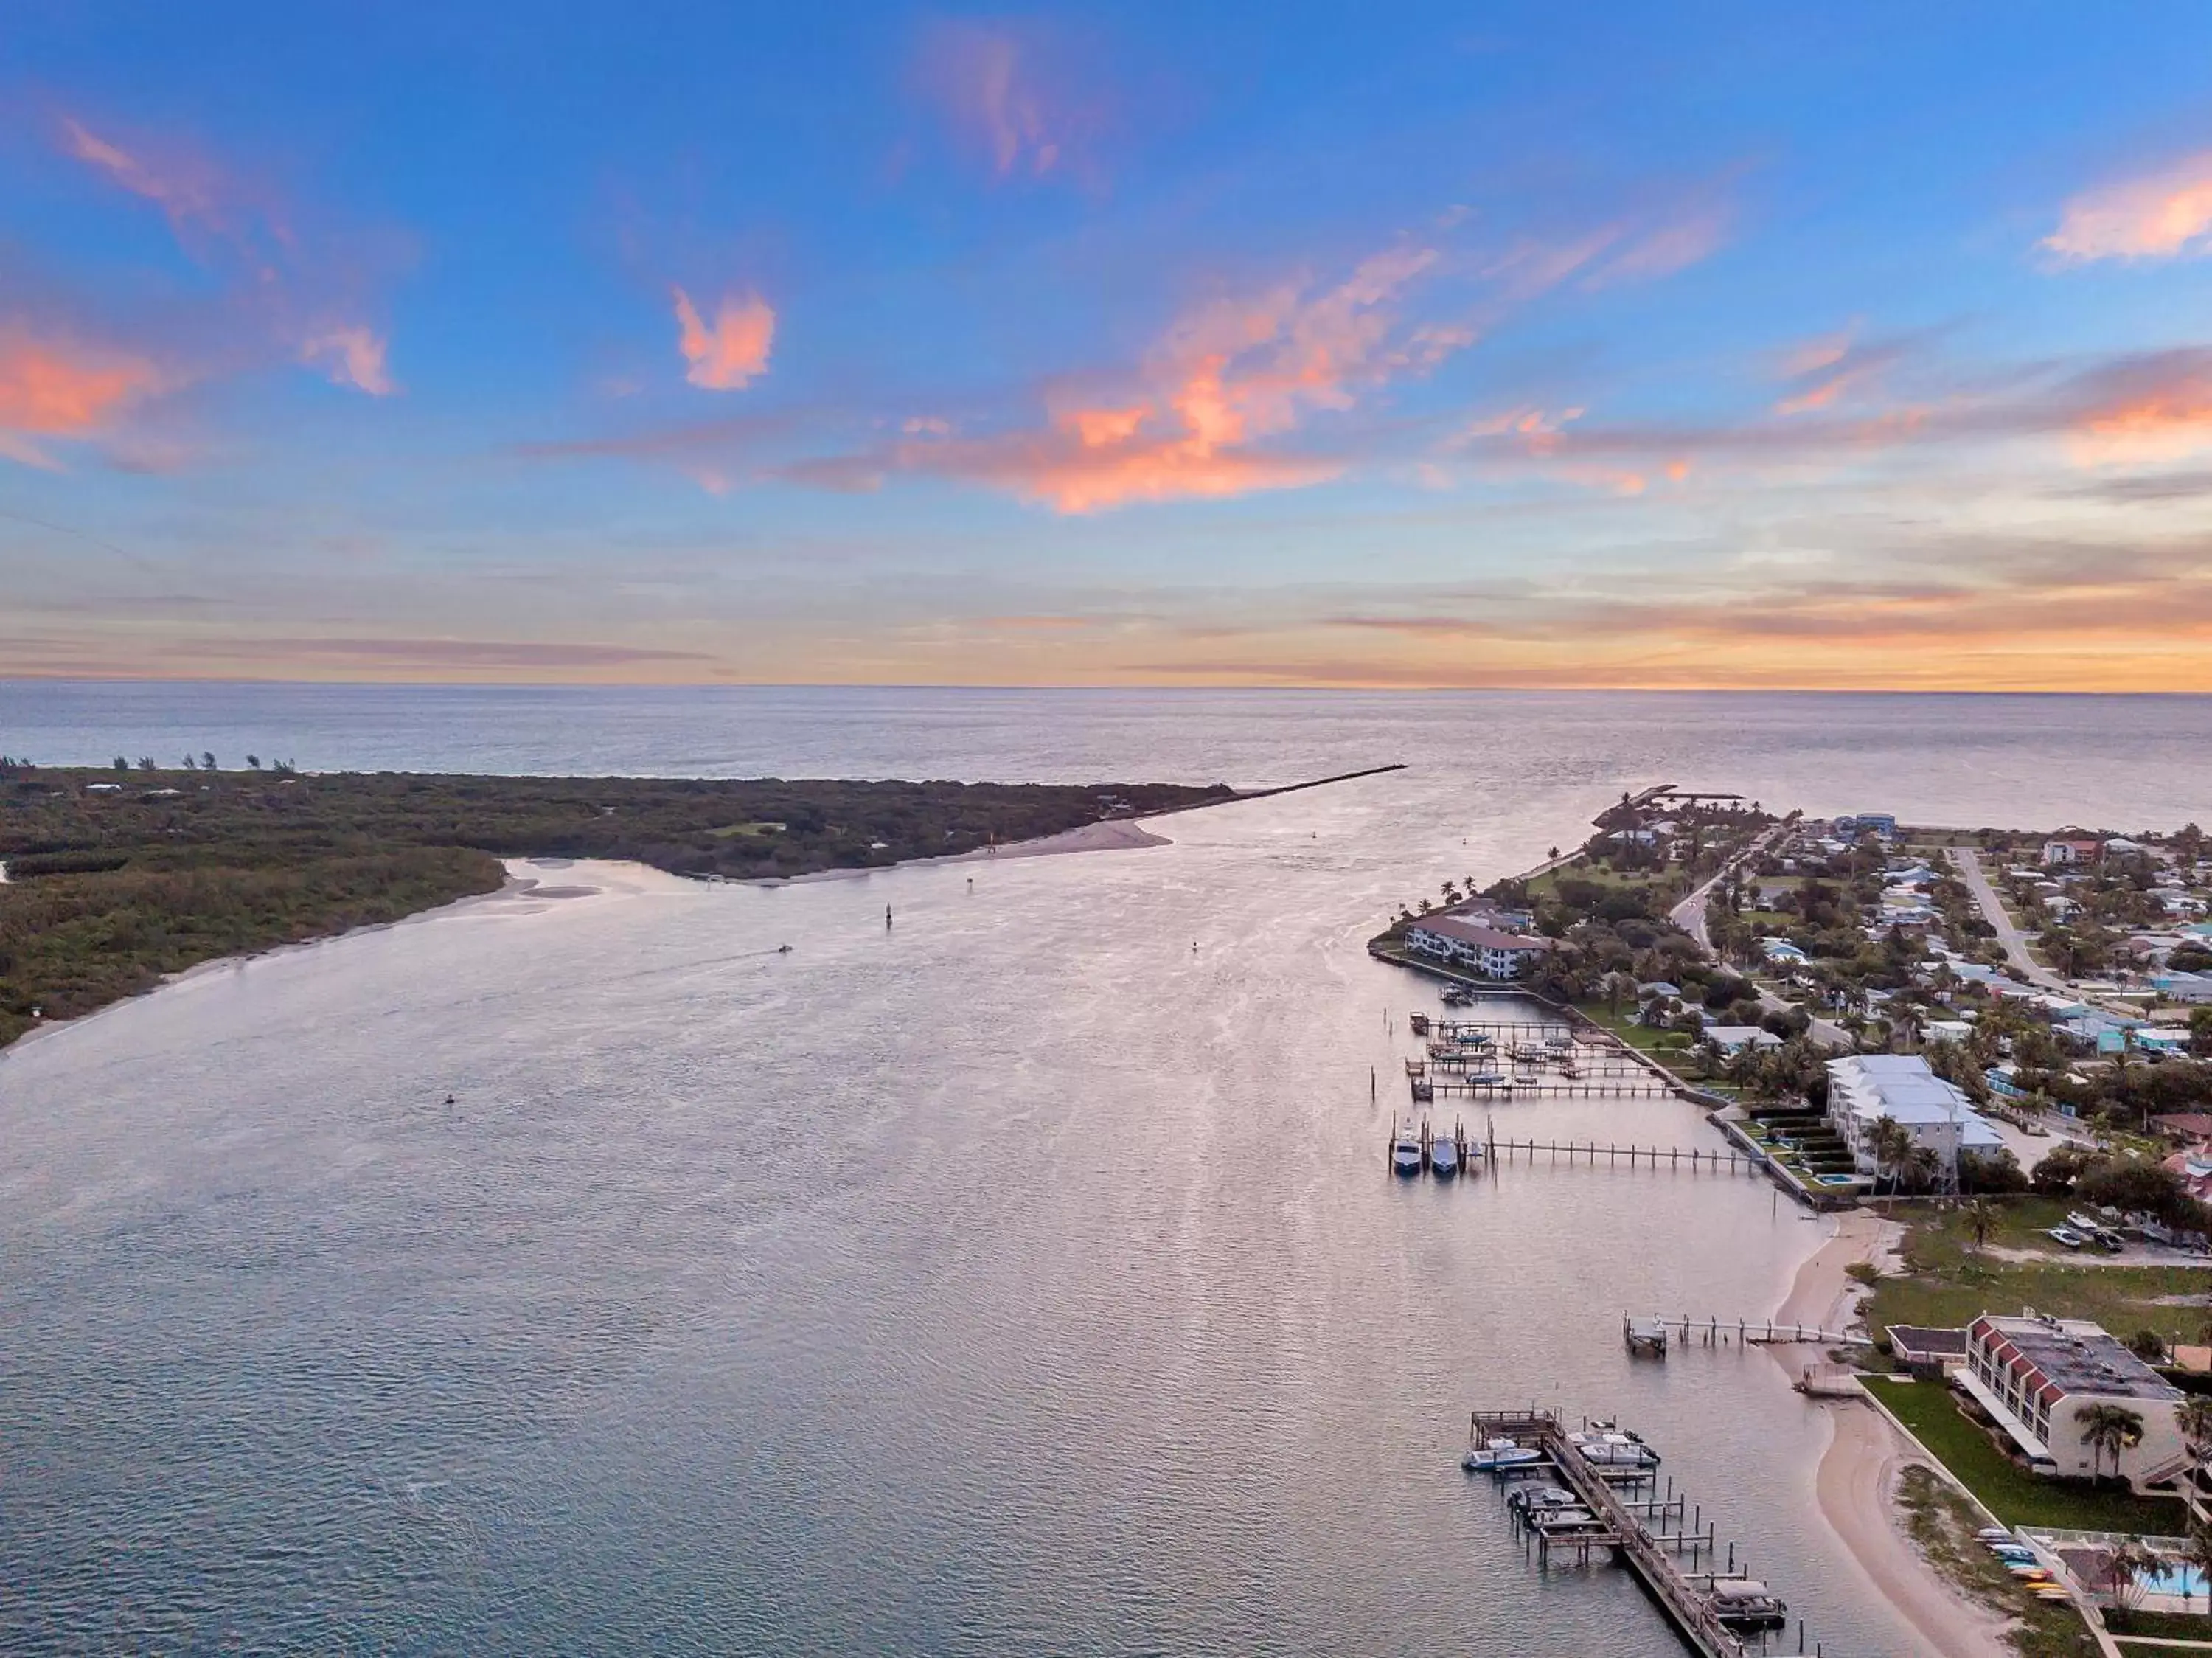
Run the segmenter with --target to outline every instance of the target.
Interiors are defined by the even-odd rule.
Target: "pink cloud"
[[[2107,185],[2075,197],[2066,204],[2060,224],[2039,246],[2067,262],[2080,262],[2107,259],[2171,258],[2212,250],[2212,150],[2185,158],[2156,172]]]
[[[37,338],[23,327],[0,328],[0,453],[21,463],[51,469],[58,465],[38,440],[50,438],[76,440],[100,436],[131,407],[162,389],[165,376],[152,361],[132,353],[91,346],[65,338]]]
[[[1094,169],[1087,148],[1099,125],[1096,93],[1079,92],[1048,36],[1034,27],[1017,27],[968,21],[944,21],[931,27],[924,37],[918,61],[918,80],[924,94],[939,110],[960,141],[981,155],[996,180],[1088,174]]]
[[[378,398],[393,394],[398,389],[386,369],[386,340],[365,327],[356,326],[338,328],[301,343],[301,361],[321,369],[333,383],[351,387]]]
[[[757,295],[728,296],[720,302],[712,326],[706,325],[688,294],[679,286],[672,290],[679,329],[679,349],[690,365],[685,377],[692,385],[711,390],[740,390],[767,370],[776,323],[775,311]]]
[[[160,208],[184,253],[225,281],[223,308],[264,337],[262,350],[324,371],[336,383],[379,397],[397,390],[385,368],[386,340],[364,320],[366,284],[390,253],[359,241],[302,233],[283,194],[261,180],[217,163],[174,136],[155,139],[64,115],[56,126],[58,147],[112,185]]]

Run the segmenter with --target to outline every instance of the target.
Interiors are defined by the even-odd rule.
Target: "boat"
[[[1460,1163],[1457,1147],[1453,1140],[1440,1136],[1431,1142],[1430,1154],[1431,1172],[1439,1179],[1449,1179],[1459,1173]]]
[[[1509,1509],[1526,1515],[1540,1510],[1579,1505],[1581,1499],[1569,1490],[1557,1486],[1525,1487],[1512,1493],[1506,1500]]]
[[[1420,1143],[1413,1132],[1409,1129],[1400,1131],[1394,1138],[1391,1149],[1391,1161],[1394,1173],[1401,1177],[1409,1178],[1418,1175],[1422,1168],[1423,1156]]]
[[[1588,1465],[1597,1467],[1655,1468],[1662,1463],[1661,1454],[1633,1435],[1617,1431],[1570,1433],[1568,1442]]]
[[[1510,1438],[1493,1438],[1479,1448],[1470,1449],[1462,1460],[1462,1467],[1471,1472],[1498,1472],[1534,1466],[1543,1461],[1543,1454],[1535,1448],[1522,1447]]]
[[[1765,1582],[1748,1578],[1717,1578],[1711,1582],[1709,1593],[1714,1615],[1723,1626],[1734,1631],[1752,1631],[1781,1629],[1787,1625],[1788,1603],[1770,1591]]]
[[[1505,1084],[1508,1080],[1503,1073],[1492,1070],[1468,1072],[1463,1079],[1468,1085],[1480,1087],[1493,1087]]]

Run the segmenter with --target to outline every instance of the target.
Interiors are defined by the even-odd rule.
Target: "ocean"
[[[549,888],[198,974],[0,1057],[0,1649],[16,1650],[1674,1654],[1674,1637],[1620,1571],[1537,1566],[1514,1542],[1496,1490],[1458,1469],[1470,1407],[1533,1402],[1628,1421],[1832,1655],[1915,1653],[1812,1501],[1826,1421],[1765,1354],[1696,1350],[1632,1365],[1618,1327],[1626,1310],[1733,1318],[1770,1312],[1820,1230],[1753,1179],[1538,1165],[1447,1187],[1392,1180],[1382,1157],[1410,1010],[1434,996],[1363,949],[1395,903],[1527,867],[1622,791],[1662,782],[1936,822],[2147,829],[2212,814],[2212,703],[2202,698],[157,686],[0,683],[0,750],[51,764],[204,750],[345,768],[1278,783],[1399,761],[1404,772],[1163,820],[1169,847],[895,870],[775,889],[701,886],[612,865],[536,870]],[[1699,1112],[1667,1100],[1500,1105],[1499,1133],[1714,1147]]]

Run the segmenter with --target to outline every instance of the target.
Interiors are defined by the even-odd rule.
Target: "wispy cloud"
[[[320,369],[334,383],[347,386],[373,396],[388,396],[398,390],[386,368],[386,341],[368,329],[359,326],[337,329],[301,343],[301,361]]]
[[[1466,330],[1405,327],[1399,304],[1406,291],[1437,262],[1435,249],[1406,244],[1370,255],[1334,285],[1288,282],[1255,296],[1217,301],[1185,314],[1158,340],[1139,375],[1101,399],[1064,397],[1051,405],[1043,428],[975,438],[952,437],[899,445],[894,459],[905,468],[969,479],[1072,515],[1144,502],[1222,497],[1322,482],[1341,473],[1342,461],[1261,447],[1297,428],[1311,411],[1350,410],[1364,393],[1396,377],[1425,373],[1474,338]]]
[[[925,97],[935,105],[959,142],[981,159],[996,181],[1069,178],[1094,182],[1097,160],[1091,148],[1100,129],[1102,97],[1096,74],[1078,74],[1071,49],[1036,25],[945,20],[925,29],[917,54],[915,77]]]
[[[755,294],[727,295],[718,304],[711,326],[705,321],[684,288],[672,289],[680,350],[689,365],[685,379],[696,387],[721,391],[742,389],[767,371],[776,326],[776,313]]]
[[[355,239],[304,230],[284,192],[245,172],[220,164],[175,134],[155,137],[64,114],[55,125],[56,147],[118,188],[161,209],[181,250],[227,283],[226,302],[234,312],[254,315],[288,358],[320,371],[334,383],[374,396],[388,396],[398,389],[386,365],[388,339],[368,319],[368,293],[390,256]]]
[[[2039,246],[2064,262],[2108,259],[2168,259],[2212,252],[2212,150],[2185,157],[2154,172],[2109,183],[2069,199],[2059,225]]]

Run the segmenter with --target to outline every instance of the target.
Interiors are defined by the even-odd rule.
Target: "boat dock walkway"
[[[1544,1460],[1510,1472],[1553,1479],[1568,1488],[1597,1523],[1596,1528],[1555,1539],[1534,1533],[1540,1561],[1562,1549],[1585,1561],[1594,1549],[1606,1549],[1636,1574],[1686,1642],[1704,1658],[1751,1658],[1771,1649],[1760,1639],[1747,1641],[1726,1625],[1717,1613],[1714,1589],[1721,1573],[1716,1527],[1668,1481],[1662,1494],[1655,1472],[1595,1467],[1570,1445],[1565,1425],[1548,1411],[1476,1411],[1470,1413],[1470,1441],[1477,1447],[1499,1437],[1541,1451]],[[1725,1581],[1748,1577],[1748,1562],[1739,1564],[1735,1543],[1726,1545]],[[1798,1650],[1804,1650],[1804,1624],[1800,1620]]]
[[[1684,1345],[1729,1346],[1745,1347],[1771,1344],[1872,1345],[1871,1337],[1863,1332],[1855,1333],[1765,1320],[1692,1319],[1686,1315],[1624,1316],[1624,1330],[1655,1330],[1662,1338],[1673,1337]]]
[[[1610,1143],[1498,1139],[1493,1137],[1486,1142],[1492,1159],[1545,1154],[1555,1164],[1563,1156],[1569,1164],[1596,1164],[1601,1159],[1613,1167],[1626,1160],[1629,1167],[1667,1167],[1676,1170],[1686,1166],[1695,1173],[1758,1173],[1760,1161],[1731,1151],[1706,1150],[1699,1148],[1644,1147]]]

